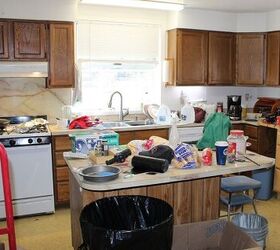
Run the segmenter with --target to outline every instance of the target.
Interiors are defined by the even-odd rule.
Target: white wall
[[[163,91],[162,98],[162,102],[167,105],[174,110],[178,110],[181,108],[180,99],[181,94],[185,95],[191,101],[195,101],[202,100],[207,101],[208,104],[215,104],[222,101],[225,108],[227,104],[227,95],[242,95],[242,105],[246,105],[249,107],[253,107],[255,102],[256,102],[259,95],[258,88],[254,87],[219,87],[213,86],[209,87],[199,86],[191,86],[189,87],[166,87]],[[245,94],[248,93],[250,97],[247,103],[245,101]]]
[[[278,30],[280,29],[280,10],[274,10],[276,11],[269,12],[267,15],[267,21],[266,19],[267,25],[267,31],[271,31]]]
[[[200,29],[211,30],[230,31],[234,31],[236,27],[236,14],[232,13],[213,11],[209,11],[194,9],[185,9],[179,12],[169,12],[168,27],[169,29],[176,28],[185,28]]]
[[[241,13],[236,15],[236,27],[235,31],[238,32],[265,32],[267,29],[267,13]]]
[[[75,19],[76,11],[78,0],[0,0],[0,18],[11,18],[26,19],[49,20],[55,20],[74,21]]]

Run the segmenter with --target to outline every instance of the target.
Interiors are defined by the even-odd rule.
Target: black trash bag
[[[148,151],[143,151],[138,154],[140,155],[157,158],[164,159],[168,160],[168,161],[170,165],[171,161],[174,157],[174,153],[173,149],[166,145],[159,145],[155,146]]]
[[[145,196],[118,196],[103,198],[91,203],[83,208],[80,217],[80,222],[83,240],[82,249],[99,250],[111,249],[118,250],[170,250],[172,246],[173,228],[173,208],[166,202],[162,200]]]

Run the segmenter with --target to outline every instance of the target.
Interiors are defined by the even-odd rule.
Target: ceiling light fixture
[[[154,9],[172,11],[179,11],[184,9],[184,4],[180,3],[168,2],[163,1],[145,0],[81,0],[79,1],[83,4],[93,4],[100,5],[113,6],[130,7],[139,8]]]

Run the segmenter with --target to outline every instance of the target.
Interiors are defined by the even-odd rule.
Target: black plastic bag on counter
[[[163,173],[167,171],[169,167],[169,163],[168,160],[159,158],[152,157],[141,155],[135,155],[131,160],[131,164],[133,168],[132,171],[134,174],[146,172],[156,172]]]
[[[154,250],[170,250],[172,246],[173,228],[173,208],[166,202],[156,198],[144,196],[118,196],[103,198],[91,203],[83,208],[80,217],[80,223],[82,232],[83,242],[81,249],[100,250],[110,249],[119,250],[141,250],[145,249]]]
[[[166,159],[169,163],[170,164],[172,159],[174,158],[174,153],[173,149],[166,145],[159,145],[155,146],[148,151],[143,151],[138,154],[140,155],[157,158],[164,159]]]

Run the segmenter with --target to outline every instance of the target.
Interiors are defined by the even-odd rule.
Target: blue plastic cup
[[[215,143],[216,149],[216,155],[217,165],[225,165],[226,163],[227,155],[228,143],[225,141],[218,141]]]

